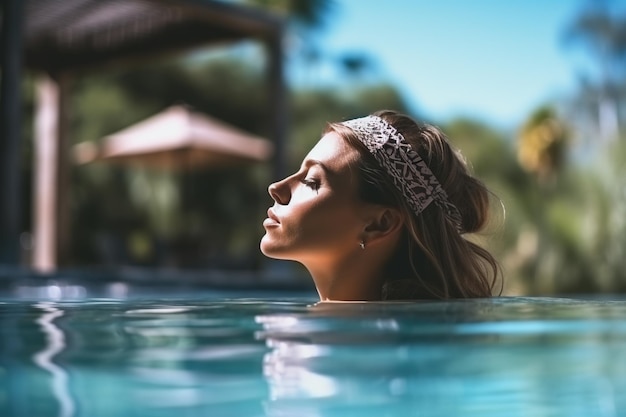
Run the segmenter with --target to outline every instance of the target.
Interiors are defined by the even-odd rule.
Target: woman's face
[[[332,131],[325,135],[309,153],[303,161],[299,171],[281,181],[269,185],[269,192],[275,203],[268,211],[268,217],[263,223],[266,232],[261,241],[261,250],[265,255],[273,258],[299,261],[305,264],[311,260],[337,260],[353,251],[359,250],[359,243],[364,225],[363,217],[365,204],[358,200],[356,171],[351,169],[358,157],[358,152]]]

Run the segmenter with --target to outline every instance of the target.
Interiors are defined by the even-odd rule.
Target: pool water
[[[302,417],[335,416],[508,416],[626,416],[626,302],[538,298],[501,298],[469,301],[369,304],[317,304],[313,298],[224,298],[224,294],[197,294],[178,298],[47,300],[0,299],[0,417],[74,416],[97,417],[286,416]]]

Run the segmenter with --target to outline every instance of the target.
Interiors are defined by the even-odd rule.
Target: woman
[[[480,231],[487,223],[490,194],[483,184],[469,174],[466,165],[451,147],[443,133],[433,126],[418,124],[407,116],[391,111],[382,111],[366,117],[329,125],[324,135],[304,160],[298,172],[269,186],[269,193],[275,202],[263,224],[266,232],[261,241],[261,250],[267,257],[298,261],[306,267],[314,280],[321,301],[359,301],[490,297],[499,271],[498,264],[489,252],[465,238],[466,234]]]

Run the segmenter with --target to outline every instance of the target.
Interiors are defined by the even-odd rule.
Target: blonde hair
[[[382,299],[441,299],[491,297],[499,275],[500,268],[494,257],[485,249],[467,239],[464,234],[480,232],[488,222],[491,192],[481,182],[470,174],[466,164],[452,147],[444,134],[436,127],[426,124],[419,124],[408,116],[389,110],[373,113],[393,126],[404,138],[426,163],[444,189],[451,203],[457,207],[461,215],[461,231],[448,219],[437,205],[431,204],[417,216],[384,170],[351,129],[338,123],[329,124],[326,131],[333,131],[358,150],[361,156],[357,164],[359,180],[359,196],[363,201],[395,207],[402,212],[404,219],[403,235],[394,253],[385,266],[386,280],[381,290]]]

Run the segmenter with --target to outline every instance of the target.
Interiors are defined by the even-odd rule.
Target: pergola
[[[20,144],[21,108],[20,83],[23,67],[37,73],[35,122],[34,203],[33,233],[34,239],[33,268],[42,271],[54,270],[67,257],[69,219],[68,198],[70,153],[67,124],[68,114],[67,85],[72,78],[85,73],[105,70],[112,67],[144,62],[165,54],[178,53],[202,46],[217,45],[247,39],[257,40],[266,46],[268,82],[271,102],[268,106],[274,147],[274,176],[281,177],[284,172],[284,147],[286,132],[286,101],[282,66],[284,21],[276,16],[236,4],[213,0],[4,0],[2,4],[2,36],[0,47],[2,77],[0,85],[0,264],[18,265],[19,261],[20,206]]]

